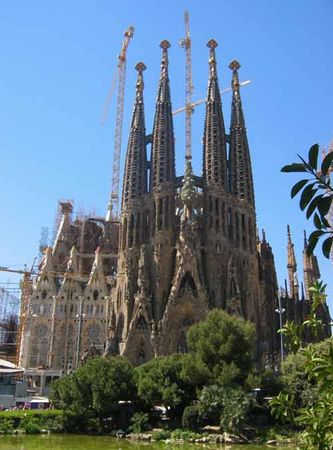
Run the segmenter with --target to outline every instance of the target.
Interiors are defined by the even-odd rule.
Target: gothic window
[[[88,328],[88,340],[90,345],[95,345],[93,344],[99,343],[101,329],[99,325],[95,324],[91,324]]]
[[[179,293],[181,295],[183,295],[185,291],[186,290],[190,290],[195,297],[197,297],[197,291],[195,283],[193,278],[190,274],[189,272],[186,272],[180,284]]]
[[[42,339],[39,346],[38,365],[39,366],[46,366],[47,364],[48,345],[48,339]]]
[[[139,213],[137,214],[136,229],[136,242],[134,243],[141,243],[141,213]]]
[[[177,352],[180,353],[186,353],[187,351],[187,345],[186,336],[184,330],[182,330],[179,337],[177,347]]]
[[[146,330],[148,329],[146,320],[145,319],[141,314],[139,318],[137,321],[136,328],[140,330]]]
[[[43,300],[45,300],[47,296],[47,291],[45,290],[43,290],[41,296]]]
[[[245,216],[243,213],[241,217],[242,231],[242,243],[244,250],[247,246],[247,233],[245,220]]]
[[[230,207],[228,210],[227,220],[228,226],[228,236],[231,241],[233,238],[233,226],[232,213]]]
[[[249,240],[248,238],[249,244],[249,246],[252,253],[253,250],[253,246],[252,231],[252,227],[251,218],[249,218],[248,223],[248,232]]]
[[[221,213],[222,219],[222,226],[223,234],[226,235],[226,231],[225,216],[225,204],[226,203],[222,202],[222,209]]]
[[[138,357],[138,364],[141,365],[145,363],[146,361],[146,357],[145,353],[143,349],[142,348],[139,352]]]
[[[122,228],[122,250],[124,250],[126,246],[126,242],[127,228],[127,219],[125,216]]]
[[[162,229],[162,225],[163,209],[163,204],[162,199],[159,199],[158,202],[158,219],[157,217],[158,223],[158,230],[160,230]]]
[[[165,203],[165,228],[168,229],[169,225],[169,197],[167,197],[164,199]]]
[[[133,245],[134,226],[134,215],[132,214],[130,218],[129,234],[128,243],[129,247],[131,248]]]
[[[30,359],[29,366],[32,367],[36,367],[37,365],[37,358],[38,352],[37,339],[33,339],[30,345]]]
[[[98,290],[94,290],[93,293],[93,298],[96,302],[97,298],[98,300],[99,294]]]
[[[236,244],[239,245],[240,239],[239,221],[239,215],[236,211],[235,214],[235,218],[236,234]]]

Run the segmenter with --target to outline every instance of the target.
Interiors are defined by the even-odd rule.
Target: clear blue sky
[[[124,29],[130,25],[135,25],[135,35],[128,52],[128,60],[123,147],[123,156],[134,95],[135,77],[134,65],[141,59],[148,66],[145,75],[145,98],[147,133],[151,130],[160,64],[160,39],[170,39],[170,74],[173,104],[176,108],[184,103],[184,53],[177,43],[184,36],[183,10],[190,10],[193,57],[194,98],[204,98],[207,85],[208,39],[214,37],[219,44],[217,51],[220,88],[230,85],[229,61],[237,58],[242,66],[240,73],[241,79],[251,79],[254,83],[243,89],[242,96],[251,150],[255,185],[258,227],[266,230],[267,238],[273,247],[280,285],[286,275],[286,225],[290,222],[297,252],[300,279],[302,275],[302,231],[311,227],[299,210],[296,202],[290,200],[289,192],[295,177],[280,173],[281,166],[296,159],[296,153],[306,154],[309,147],[316,141],[325,147],[333,137],[332,36],[333,4],[331,0],[302,0],[282,1],[254,0],[170,1],[56,0],[0,0],[0,147],[1,151],[0,204],[0,265],[19,267],[30,264],[37,253],[41,225],[52,227],[57,201],[61,198],[74,198],[76,208],[83,208],[88,212],[94,208],[98,214],[105,215],[111,181],[115,101],[110,112],[110,119],[105,127],[100,127],[103,106],[115,67]],[[193,150],[195,172],[200,175],[204,108],[200,106],[193,116]],[[184,116],[179,115],[175,119],[178,175],[183,171],[184,141]],[[331,263],[321,257],[320,262],[323,278],[329,285],[329,296],[333,299]],[[230,110],[230,95],[224,95],[224,117],[228,129]],[[0,273],[0,282],[8,276]]]

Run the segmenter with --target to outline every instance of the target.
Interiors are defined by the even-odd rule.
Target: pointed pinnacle
[[[308,244],[306,231],[304,229],[304,249],[306,250]]]
[[[266,234],[264,229],[262,229],[262,242],[265,243],[266,243]]]
[[[211,77],[216,77],[216,67],[215,48],[216,48],[218,44],[217,43],[214,39],[210,39],[207,44],[207,46],[210,50],[209,64],[210,66],[210,73]]]
[[[160,43],[160,47],[164,50],[166,51],[167,49],[171,47],[171,45],[169,41],[167,40],[162,40]]]
[[[237,72],[241,66],[239,62],[237,60],[233,60],[229,65],[229,68],[232,70]]]
[[[169,47],[170,49],[171,44],[166,40],[162,40],[160,44],[160,48],[161,47],[163,52],[162,55],[161,67],[162,71],[161,74],[162,78],[168,77],[167,76],[168,59],[168,55],[167,51]]]
[[[207,44],[207,47],[211,49],[215,49],[218,45],[217,41],[213,40],[215,39],[210,39]]]
[[[232,82],[231,84],[232,86],[233,91],[238,91],[240,86],[239,84],[238,71],[241,66],[237,60],[233,60],[229,65],[229,68],[233,71]]]
[[[137,100],[139,100],[142,95],[144,87],[144,83],[142,73],[146,68],[145,64],[142,62],[140,62],[136,64],[135,69],[136,69],[138,73],[136,85],[136,90]]]
[[[136,70],[140,73],[142,73],[147,68],[143,62],[138,62],[135,67]]]

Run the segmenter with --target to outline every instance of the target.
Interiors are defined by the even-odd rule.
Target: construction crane
[[[194,108],[199,105],[205,103],[207,100],[207,98],[204,98],[191,103],[191,112],[193,113]],[[186,110],[187,108],[186,104],[185,106],[178,108],[178,109],[173,111],[172,114],[175,115],[180,113]],[[225,94],[233,90],[231,89],[233,88],[229,87],[222,90],[220,91],[221,95]],[[247,80],[240,82],[240,87],[243,87],[251,83],[251,80]]]
[[[190,28],[189,21],[189,14],[186,10],[184,14],[185,30],[185,38],[180,41],[180,46],[185,49],[185,108],[184,106],[185,113],[185,150],[186,148],[185,158],[190,161],[192,157],[191,152],[191,116],[193,111],[192,100],[193,87],[192,78],[192,71],[191,48]]]
[[[129,44],[134,34],[134,27],[130,26],[124,33],[124,38],[122,44],[121,50],[118,56],[117,72],[115,74],[112,80],[111,87],[103,111],[102,124],[104,124],[108,116],[111,101],[117,82],[118,84],[118,90],[116,112],[115,132],[112,175],[112,187],[106,220],[109,221],[117,219],[119,204],[119,180],[120,164],[121,150],[122,132],[124,103],[125,87],[126,73],[126,55]]]

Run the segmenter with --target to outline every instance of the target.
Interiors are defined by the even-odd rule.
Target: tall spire
[[[219,186],[227,189],[227,173],[226,150],[226,144],[225,129],[223,117],[221,99],[218,81],[215,54],[215,49],[218,44],[214,39],[210,39],[206,46],[210,49],[209,66],[209,78],[207,95],[205,125],[203,143],[204,147],[204,168],[203,172],[206,186]]]
[[[144,89],[143,72],[147,67],[140,61],[136,66],[137,73],[138,71],[136,86],[136,96],[132,118],[131,126],[127,150],[125,169],[122,203],[123,208],[133,200],[139,198],[147,192],[147,171],[146,148],[146,134],[144,112],[143,89]]]
[[[294,249],[294,245],[291,239],[290,225],[287,225],[287,233],[288,237],[287,250],[287,259],[288,257],[287,263],[288,275],[290,294],[292,298],[294,298],[296,293],[295,290],[295,274],[297,278],[297,266]]]
[[[251,165],[249,149],[245,123],[239,89],[240,87],[238,75],[240,64],[235,60],[230,63],[229,68],[233,71],[231,87],[233,92],[232,101],[230,136],[230,153],[229,157],[230,171],[230,191],[239,198],[247,201],[254,207],[254,201],[253,182]]]
[[[168,71],[168,49],[171,45],[167,40],[163,40],[160,45],[162,49],[162,53],[161,72],[156,103],[156,107],[153,130],[152,153],[151,186],[154,191],[159,190],[162,184],[166,182],[175,182],[175,159],[174,138],[172,112]]]

